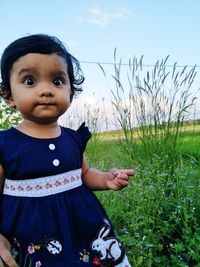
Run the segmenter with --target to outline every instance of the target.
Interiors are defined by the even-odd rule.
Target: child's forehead
[[[67,63],[64,57],[61,56],[55,53],[50,54],[32,53],[27,53],[26,55],[22,56],[15,61],[13,65],[13,71],[20,68],[36,68],[41,69],[39,68],[46,69],[60,69],[67,70]]]

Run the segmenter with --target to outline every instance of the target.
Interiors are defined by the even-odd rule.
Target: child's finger
[[[0,253],[1,258],[0,267],[2,266],[3,267],[3,266],[14,267],[18,267],[18,266],[11,254],[7,249],[3,249],[2,247],[1,251],[1,255]]]
[[[135,173],[133,169],[127,169],[123,171],[129,176],[133,176]]]
[[[120,185],[120,187],[124,187],[128,186],[128,180],[122,179],[117,178],[118,182]]]
[[[116,171],[117,174],[116,177],[120,175],[133,176],[135,173],[133,169],[124,169]]]
[[[129,176],[130,176],[132,175],[128,174],[124,171],[117,171],[114,176],[117,178],[128,180]]]
[[[118,179],[115,178],[111,183],[110,181],[108,185],[109,189],[115,190],[118,190],[122,188],[121,184],[119,183]]]
[[[129,178],[129,176],[127,174],[123,173],[119,173],[116,177],[117,179],[128,180]]]
[[[114,176],[116,177],[123,176],[121,175],[126,176],[133,176],[135,173],[133,169],[125,169],[123,170],[117,170],[114,172]]]

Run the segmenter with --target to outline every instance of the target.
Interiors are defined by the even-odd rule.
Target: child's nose
[[[48,86],[47,85],[43,86],[40,90],[40,96],[47,96],[45,97],[49,96],[47,97],[52,96],[54,95],[54,92],[52,88],[50,87],[52,86]]]
[[[39,95],[48,97],[50,96],[53,96],[53,93],[51,91],[47,90],[44,91],[40,93],[42,94]]]

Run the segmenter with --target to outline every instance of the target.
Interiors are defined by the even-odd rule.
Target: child
[[[4,51],[1,61],[1,95],[9,106],[17,109],[21,114],[23,119],[17,126],[0,132],[0,184],[2,191],[0,206],[0,266],[10,266],[37,267],[41,266],[45,267],[112,266],[130,266],[122,246],[116,237],[114,229],[105,212],[92,190],[98,190],[109,189],[118,190],[128,185],[128,177],[134,174],[132,170],[112,170],[108,172],[101,172],[89,167],[82,154],[91,135],[88,129],[83,123],[77,131],[58,126],[58,119],[69,107],[74,95],[82,90],[81,86],[84,80],[78,61],[71,55],[57,38],[41,34],[20,38],[9,45]]]

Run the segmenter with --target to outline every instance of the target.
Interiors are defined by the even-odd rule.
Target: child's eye
[[[34,85],[36,83],[35,79],[31,77],[28,77],[24,79],[23,83],[28,86]]]
[[[60,86],[64,84],[65,82],[63,78],[55,78],[53,81],[54,85],[56,86]]]

